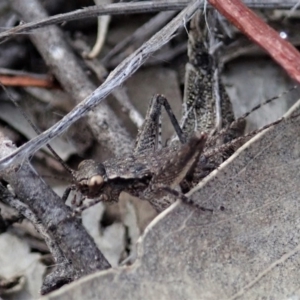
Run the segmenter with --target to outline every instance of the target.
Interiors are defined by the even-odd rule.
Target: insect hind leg
[[[162,162],[162,166],[158,172],[152,178],[147,188],[143,193],[140,198],[149,201],[152,206],[159,212],[162,211],[172,203],[174,202],[174,197],[170,197],[170,191],[175,191],[179,187],[181,182],[185,179],[186,175],[194,168],[203,150],[207,138],[206,134],[197,132],[193,137],[176,152],[166,161]],[[167,186],[171,190],[165,191]]]

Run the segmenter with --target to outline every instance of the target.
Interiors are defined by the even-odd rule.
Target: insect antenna
[[[217,154],[223,153],[227,153],[229,149],[233,149],[236,145],[239,145],[247,139],[252,137],[261,132],[282,122],[282,121],[286,120],[286,117],[281,117],[281,118],[256,130],[254,130],[242,136],[236,138],[231,141],[216,148],[205,151],[203,154],[206,158],[211,157]],[[288,118],[295,118],[299,116],[300,116],[300,112],[299,114],[292,115]]]
[[[21,108],[17,102],[8,91],[4,85],[3,85],[0,80],[0,84],[2,88],[5,92],[8,97],[19,111],[26,120],[31,126],[37,134],[40,134],[41,132],[36,125],[32,122],[30,118],[22,108]],[[50,145],[50,144],[47,143],[46,145],[58,162],[62,163],[61,164],[72,177],[73,179],[74,177],[74,172],[63,160]]]
[[[252,108],[251,110],[245,113],[234,121],[232,124],[237,122],[246,118],[251,114],[267,104],[271,103],[272,102],[277,99],[278,99],[294,90],[298,88],[298,86],[296,85],[284,91],[280,94],[271,98],[268,99],[261,103],[260,103]]]
[[[255,106],[249,111],[245,113],[241,116],[239,117],[230,124],[215,134],[215,135],[211,136],[207,142],[206,146],[209,147],[215,144],[216,140],[220,138],[221,136],[225,136],[231,129],[237,129],[239,125],[242,121],[243,123],[247,117],[262,107],[276,100],[289,93],[293,90],[297,89],[299,87],[296,85],[284,91],[280,94],[268,99],[265,101]],[[265,128],[264,129],[265,126],[259,129],[259,130],[263,130],[280,122],[283,119],[279,119],[273,123],[271,123]],[[257,132],[253,131],[248,134],[241,136],[241,140],[243,138],[250,137],[257,133],[259,132]],[[236,140],[236,138],[235,137],[232,141]]]

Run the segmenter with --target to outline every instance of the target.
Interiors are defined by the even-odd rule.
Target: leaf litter
[[[281,286],[273,277],[262,286],[262,282],[276,269],[276,262],[283,263],[295,254],[292,250],[281,249],[280,253],[273,253],[272,249],[252,246],[257,232],[267,234],[274,233],[266,226],[272,221],[264,220],[262,215],[253,230],[250,224],[252,219],[251,215],[259,213],[265,207],[270,207],[271,203],[266,202],[255,205],[251,199],[244,196],[247,201],[244,207],[234,206],[234,211],[228,203],[230,199],[236,199],[236,203],[240,202],[235,197],[232,186],[237,189],[238,195],[243,195],[247,190],[254,191],[257,185],[254,181],[246,182],[250,176],[259,177],[256,172],[258,162],[257,153],[249,157],[255,163],[249,163],[249,158],[244,158],[244,165],[238,169],[254,169],[251,173],[245,171],[237,174],[244,176],[237,182],[244,187],[241,191],[235,185],[237,184],[236,175],[227,176],[232,168],[239,168],[226,164],[220,168],[213,179],[222,177],[223,171],[225,174],[219,190],[218,184],[214,183],[214,188],[207,183],[206,189],[214,195],[213,200],[206,202],[202,192],[195,192],[192,197],[197,197],[203,206],[202,201],[208,207],[214,207],[214,219],[192,208],[177,204],[160,216],[147,228],[144,236],[138,247],[138,260],[133,267],[126,267],[118,271],[109,271],[107,275],[93,275],[90,280],[99,288],[99,292],[105,300],[105,295],[129,297],[134,295],[138,296],[146,292],[150,299],[164,294],[168,300],[171,296],[177,299],[202,295],[208,299],[215,299],[222,296],[225,290],[229,299],[240,295],[247,299],[257,296],[266,286]],[[90,281],[86,281],[82,287],[82,282],[69,287],[75,289],[70,293],[76,293],[76,297],[82,293],[87,300],[91,291]],[[277,170],[281,167],[293,165],[293,161],[288,163],[282,159],[282,163],[272,168]],[[290,286],[284,281],[288,290],[293,291],[297,289],[297,282]],[[110,282],[112,274],[123,278],[113,283]],[[289,189],[296,187],[286,184],[286,195],[293,196]],[[252,94],[253,98],[266,97],[260,93],[265,93],[262,86],[257,97]],[[143,85],[136,85],[137,92],[143,93]],[[285,110],[285,105],[277,110],[279,117]],[[252,268],[246,263],[250,261],[259,264]],[[243,266],[232,264],[238,260],[245,262]],[[238,101],[245,98],[235,91]],[[283,274],[290,274],[293,263]],[[245,230],[243,235],[241,229],[237,229],[233,222]],[[122,255],[118,254],[113,259],[117,262]],[[274,249],[279,242],[273,237]],[[284,296],[296,296],[296,293],[282,294]],[[296,241],[298,237],[291,235],[289,239]],[[263,182],[267,185],[267,179],[271,177],[265,176]],[[260,165],[262,169],[266,162],[265,158]],[[287,130],[288,125],[281,125],[283,130]],[[241,158],[242,154],[238,152],[236,160]],[[240,104],[236,104],[236,110],[240,111]],[[260,285],[263,287],[256,290],[252,288]],[[281,144],[285,139],[279,138],[278,143]],[[282,207],[272,209],[286,211]],[[280,215],[275,215],[274,219],[281,219]],[[145,96],[145,100],[151,97],[150,93]],[[270,76],[270,82],[275,81],[274,77]],[[274,90],[267,85],[267,91]],[[260,237],[267,244],[267,238]],[[207,274],[202,278],[197,278],[202,274]],[[213,276],[218,277],[216,281],[212,280]],[[222,206],[225,211],[218,212]],[[138,283],[145,286],[137,288]],[[219,261],[213,254],[220,256]],[[238,79],[234,79],[234,84],[238,83]],[[284,234],[278,227],[278,233]],[[290,226],[287,232],[293,232]],[[275,202],[282,202],[285,197]],[[283,257],[286,250],[288,257]],[[263,250],[266,254],[264,257],[261,253]],[[261,148],[266,147],[263,141]],[[289,172],[290,168],[281,171]],[[263,80],[266,76],[262,76],[259,80]],[[248,248],[239,246],[246,244]],[[238,77],[240,73],[238,71],[235,76]],[[153,285],[158,283],[158,289]],[[255,261],[256,253],[259,258]],[[273,150],[270,155],[275,156]],[[237,240],[239,241],[238,245],[234,244]],[[132,277],[126,275],[131,272]],[[274,290],[278,295],[280,291]],[[281,153],[279,148],[276,153]],[[180,276],[170,277],[175,274]],[[297,252],[297,246],[293,249]],[[184,291],[188,285],[190,288]],[[257,293],[251,295],[251,291]],[[261,260],[266,262],[262,265]],[[241,252],[240,256],[235,254]],[[274,96],[277,92],[269,96]],[[225,191],[219,195],[220,191]],[[198,257],[195,253],[200,253]],[[238,277],[243,278],[238,281]],[[215,295],[211,292],[215,290]],[[232,187],[227,189],[223,187]]]

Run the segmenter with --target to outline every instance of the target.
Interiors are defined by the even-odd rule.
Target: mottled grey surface
[[[287,110],[292,105],[300,98],[300,88],[286,93],[285,92],[295,84],[282,69],[282,68],[269,58],[263,57],[259,57],[249,58],[241,57],[226,65],[223,75],[223,81],[232,102],[236,118],[252,109],[257,104],[262,103],[266,100],[284,93],[280,98],[262,107],[247,118],[248,122],[247,130],[249,131],[263,126],[274,121],[282,116]]]
[[[92,275],[63,288],[43,299],[200,299],[296,299],[300,296],[299,257],[300,222],[298,181],[300,148],[300,117],[285,122],[256,137],[239,151],[218,170],[212,173],[194,192],[192,198],[203,206],[214,209],[213,213],[200,211],[193,207],[176,203],[152,222],[146,231],[138,246],[138,259],[132,267],[121,268]]]

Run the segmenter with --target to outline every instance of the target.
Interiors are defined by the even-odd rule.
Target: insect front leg
[[[104,193],[97,198],[93,199],[87,203],[84,204],[79,207],[75,208],[73,211],[73,215],[81,215],[83,211],[101,202],[106,202],[108,198]]]
[[[62,199],[63,202],[66,202],[71,192],[71,191],[76,190],[76,186],[74,185],[70,185],[72,186],[67,187],[63,194]]]
[[[92,195],[94,196],[90,198],[88,197],[84,197],[85,202],[79,207],[74,210],[75,214],[80,214],[85,210],[101,202],[110,204],[118,202],[120,194],[125,188],[123,184],[118,183],[118,179],[114,182],[109,182],[104,185],[97,195]]]
[[[87,197],[83,196],[80,192],[78,197],[78,193],[77,195],[76,192],[71,202],[71,205],[74,207],[81,207],[84,201]]]

